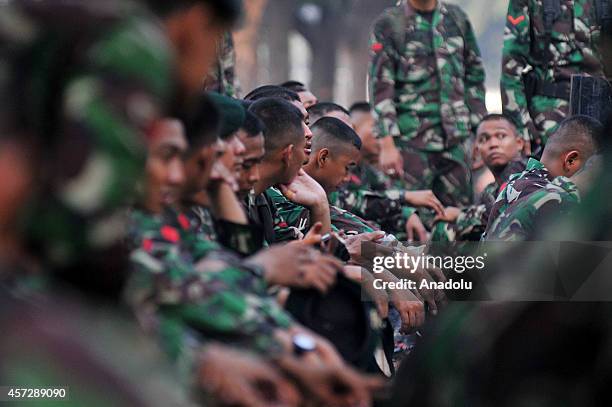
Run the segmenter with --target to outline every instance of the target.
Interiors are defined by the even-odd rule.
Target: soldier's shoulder
[[[389,34],[402,28],[404,17],[404,11],[398,6],[386,8],[374,21],[373,26],[374,31],[385,34]]]
[[[442,2],[442,4],[446,10],[448,15],[450,15],[457,20],[458,23],[465,23],[469,22],[469,18],[467,14],[459,5],[446,2]]]

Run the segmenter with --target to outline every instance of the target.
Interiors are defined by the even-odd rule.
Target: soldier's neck
[[[408,2],[415,10],[423,12],[428,12],[432,11],[436,8],[437,4],[437,0],[408,0]]]

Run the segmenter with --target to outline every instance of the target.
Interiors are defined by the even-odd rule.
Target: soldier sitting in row
[[[500,189],[512,174],[521,172],[525,169],[526,161],[522,154],[524,142],[513,123],[505,115],[495,114],[488,114],[482,121],[477,130],[476,146],[487,168],[493,173],[495,180],[484,188],[474,205],[460,209],[452,207],[446,208],[444,214],[435,225],[432,231],[432,241],[478,241],[486,228],[489,215],[494,204]]]
[[[576,186],[569,178],[581,169],[589,158],[598,152],[600,142],[601,124],[592,118],[585,116],[574,116],[563,121],[556,132],[550,138],[544,149],[541,161],[531,158],[527,163],[526,169],[522,173],[513,175],[500,193],[491,211],[484,239],[489,240],[531,240],[543,230],[542,226],[556,217],[564,215],[572,211],[581,200]]]

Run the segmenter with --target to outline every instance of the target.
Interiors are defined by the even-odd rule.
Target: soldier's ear
[[[576,150],[571,150],[565,154],[564,163],[564,171],[567,173],[575,173],[580,165],[579,155],[580,156],[579,152]]]
[[[325,165],[325,163],[329,158],[329,150],[326,148],[322,148],[317,154],[317,163],[319,167],[321,167]]]
[[[285,166],[289,166],[290,163],[293,156],[294,150],[294,146],[295,145],[291,144],[287,146],[282,150],[281,151],[281,160],[284,165]]]

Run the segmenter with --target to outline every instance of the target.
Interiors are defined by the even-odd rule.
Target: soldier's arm
[[[472,131],[475,135],[476,128],[483,116],[487,114],[487,110],[485,102],[485,88],[484,84],[485,78],[485,71],[483,65],[480,51],[473,28],[467,16],[465,16],[466,24],[464,55],[465,65],[465,98],[470,110],[470,119]]]
[[[504,33],[504,41],[502,57],[502,64],[501,89],[503,108],[503,112],[513,120],[522,136],[528,143],[531,139],[529,130],[533,124],[528,109],[526,92],[523,80],[523,74],[525,70],[531,68],[529,55],[530,51],[530,19],[528,9],[528,0],[510,0]]]
[[[389,136],[396,137],[400,137],[400,132],[397,120],[397,114],[394,101],[395,89],[395,68],[397,56],[390,37],[390,28],[389,24],[385,19],[381,19],[375,24],[371,35],[370,42],[369,83],[368,85],[369,98],[374,108],[374,111],[378,118],[378,136],[382,138]]]

